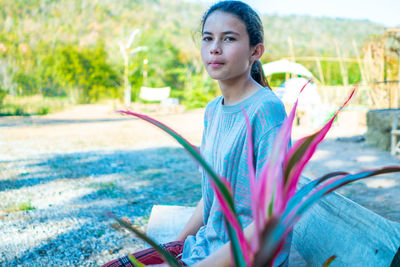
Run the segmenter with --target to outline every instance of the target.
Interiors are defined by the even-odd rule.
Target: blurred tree
[[[115,70],[107,62],[107,54],[104,49],[104,45],[100,43],[93,48],[79,48],[72,45],[64,46],[56,50],[55,59],[55,78],[62,87],[69,88],[70,92],[69,93],[78,97],[79,102],[84,103],[88,103],[97,101],[102,98],[114,98],[118,97],[119,80],[120,78]]]
[[[124,61],[124,103],[126,107],[129,107],[132,98],[131,93],[132,91],[131,86],[129,80],[129,62],[130,57],[133,57],[136,53],[147,50],[147,46],[142,46],[134,47],[133,44],[136,38],[140,31],[139,29],[135,29],[131,34],[128,39],[126,43],[123,43],[121,40],[119,43],[120,51],[123,57]],[[136,93],[134,93],[134,102],[136,99]]]
[[[123,99],[123,85],[128,81],[132,85],[133,101],[143,83],[144,57],[148,59],[148,72],[146,86],[161,87],[169,85],[172,89],[171,96],[178,97],[188,108],[203,105],[218,92],[215,82],[209,79],[202,65],[199,50],[199,34],[201,16],[206,7],[197,2],[161,0],[95,0],[91,1],[73,0],[20,0],[16,1],[0,0],[0,41],[0,82],[3,89],[12,94],[40,94],[50,96],[67,96],[75,98],[81,102],[93,102],[106,97],[116,97]],[[295,56],[337,56],[331,40],[338,39],[344,57],[353,56],[352,40],[356,38],[359,48],[364,46],[372,34],[380,34],[384,32],[384,27],[365,21],[353,21],[341,19],[315,18],[304,16],[264,16],[266,52],[261,61],[275,60],[289,55],[288,36],[292,37]],[[143,29],[140,40],[135,40],[135,46],[147,46],[148,50],[130,59],[127,70],[118,55],[118,41],[137,28]],[[338,85],[342,83],[339,65],[332,62],[321,62],[326,85]],[[349,83],[359,81],[359,69],[353,64],[348,64]],[[316,73],[315,62],[301,62]],[[281,76],[273,77],[272,85],[279,83]],[[398,69],[393,68],[392,75],[397,75]],[[124,80],[123,72],[128,79]],[[389,64],[397,63],[392,60]]]

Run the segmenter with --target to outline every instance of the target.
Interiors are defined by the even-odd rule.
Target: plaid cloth
[[[160,256],[156,250],[152,248],[150,248],[132,254],[138,261],[146,265],[159,264],[164,263],[164,260]],[[184,242],[180,241],[169,242],[160,246],[163,248],[176,258],[181,265],[186,266],[180,259],[181,258]],[[126,257],[119,258],[109,262],[103,265],[102,267],[135,267],[129,260],[128,256],[124,256]]]

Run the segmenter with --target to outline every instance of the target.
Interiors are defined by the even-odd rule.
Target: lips
[[[218,68],[224,65],[224,63],[220,61],[210,61],[209,64],[212,68]]]

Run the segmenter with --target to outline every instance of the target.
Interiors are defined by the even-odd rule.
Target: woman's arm
[[[184,241],[188,235],[195,235],[200,228],[203,224],[203,198],[201,198],[193,214],[184,228],[178,236],[177,235],[176,241]]]
[[[210,266],[227,267],[233,266],[233,264],[231,256],[231,243],[230,241],[224,245],[215,252],[210,255],[202,261],[195,264],[194,267],[206,267]],[[245,237],[248,242],[250,241],[253,235],[254,231],[254,224],[253,222],[247,226],[244,230]]]

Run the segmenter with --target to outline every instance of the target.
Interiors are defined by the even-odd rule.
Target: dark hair
[[[256,12],[247,4],[243,2],[239,1],[221,1],[211,6],[203,16],[201,29],[203,33],[205,23],[207,19],[213,12],[218,11],[225,12],[234,15],[238,18],[243,21],[246,27],[249,38],[249,42],[251,47],[263,42],[264,38],[264,34],[262,22],[260,18]],[[264,87],[270,88],[264,74],[261,62],[258,60],[253,63],[251,70],[251,76],[253,79]]]

